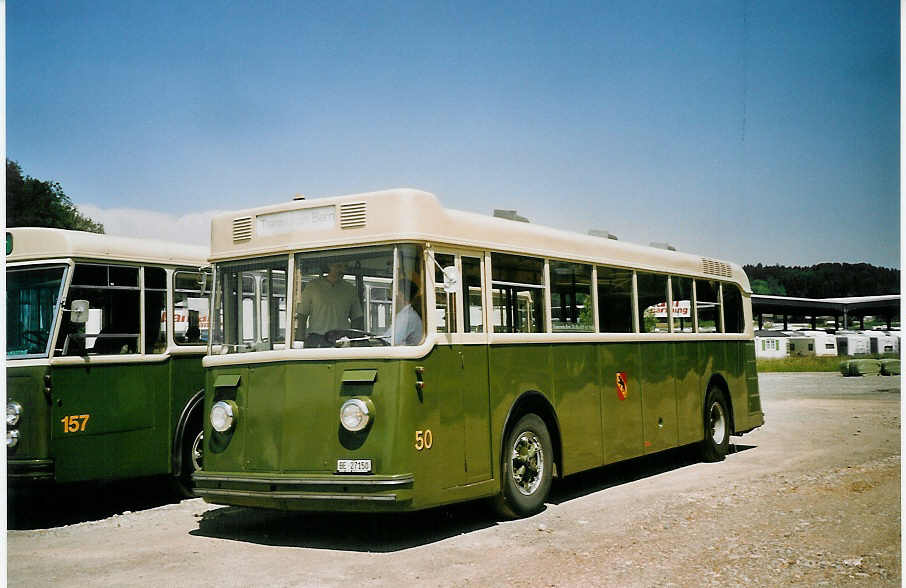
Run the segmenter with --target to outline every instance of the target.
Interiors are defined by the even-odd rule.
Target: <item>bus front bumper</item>
[[[8,459],[7,464],[7,475],[9,487],[15,486],[46,482],[52,482],[54,479],[54,462],[50,459]]]
[[[208,472],[201,471],[192,475],[195,485],[194,492],[208,503],[285,510],[360,511],[390,511],[407,510],[411,502],[414,477],[411,473],[387,476],[343,474],[316,474],[301,476],[277,476]]]

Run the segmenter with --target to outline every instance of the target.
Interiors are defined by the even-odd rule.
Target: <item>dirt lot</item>
[[[689,451],[680,450],[604,468],[557,482],[545,512],[525,520],[497,522],[480,502],[400,516],[282,514],[208,505],[197,499],[166,505],[152,485],[125,485],[82,493],[33,506],[13,504],[10,523],[23,529],[8,533],[8,580],[10,586],[91,585],[349,586],[357,584],[447,586],[592,586],[806,585],[900,585],[900,381],[895,377],[844,378],[835,374],[762,374],[760,381],[767,425],[737,440],[736,451],[720,464],[699,463]]]

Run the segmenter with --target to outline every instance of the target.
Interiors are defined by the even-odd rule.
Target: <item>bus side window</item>
[[[591,265],[550,260],[550,266],[552,331],[557,332],[594,332],[594,327],[591,288]]]
[[[725,283],[722,286],[722,297],[724,320],[724,332],[729,333],[741,333],[745,331],[744,324],[742,300],[740,289],[735,284]]]
[[[599,330],[603,333],[633,333],[632,306],[633,287],[632,282],[632,271],[623,269],[598,266],[597,273]]]
[[[543,259],[508,254],[492,253],[491,266],[492,276],[493,318],[494,332],[503,333],[536,333],[545,331],[544,272],[544,263]]]
[[[673,332],[679,333],[684,332],[689,333],[693,332],[692,304],[692,278],[673,276],[671,277],[672,297],[672,308]]]
[[[104,354],[137,353],[139,349],[140,302],[139,279],[139,267],[113,266],[97,264],[77,264],[65,307],[70,308],[73,300],[80,299],[88,300],[90,307],[88,321],[83,325],[76,325],[68,321],[65,333],[71,339],[68,343],[63,339],[66,355],[79,355],[86,352],[91,355]],[[77,344],[73,339],[81,339]]]
[[[464,332],[484,333],[482,282],[481,262],[480,258],[461,256],[464,304],[467,300],[468,305],[464,310]]]
[[[720,331],[720,313],[719,286],[718,282],[709,280],[695,280],[695,305],[698,322],[698,332],[703,333],[714,333]]]
[[[456,307],[456,293],[446,293],[443,288],[444,280],[442,268],[454,265],[455,259],[453,255],[447,254],[436,253],[433,255],[435,263],[434,268],[435,297],[436,327],[437,332],[448,333],[453,333],[457,332]]]
[[[166,312],[166,272],[163,268],[151,267],[144,267],[144,276],[145,316],[144,352],[157,354],[165,352],[167,345]]]
[[[669,327],[667,309],[667,275],[642,272],[637,272],[638,307],[639,317],[639,333],[669,333]]]
[[[208,310],[211,282],[211,273],[176,271],[174,275],[173,318],[173,340],[178,345],[198,345],[207,343],[209,329]],[[205,292],[201,291],[202,283],[206,285]]]

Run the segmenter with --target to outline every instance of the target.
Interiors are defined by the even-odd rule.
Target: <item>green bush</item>
[[[881,362],[876,359],[850,359],[852,360],[843,361],[840,365],[841,374],[845,376],[856,376],[879,375],[881,372]]]
[[[900,359],[881,359],[881,371],[882,375],[888,376],[893,375],[900,375]]]

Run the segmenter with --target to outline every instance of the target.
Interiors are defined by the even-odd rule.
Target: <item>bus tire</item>
[[[536,414],[530,413],[521,417],[515,425],[510,428],[506,438],[502,467],[502,492],[495,498],[494,505],[498,513],[507,518],[530,516],[542,510],[550,490],[554,463],[554,455],[550,434],[543,420]]]
[[[701,444],[701,452],[703,460],[707,462],[718,462],[724,460],[729,448],[730,424],[728,408],[725,394],[721,388],[711,385],[707,391],[703,413],[704,438]]]
[[[178,490],[183,497],[192,498],[196,496],[194,492],[194,483],[192,479],[192,474],[201,470],[203,464],[204,450],[202,422],[200,418],[192,418],[187,425],[182,440],[182,450],[181,470],[179,475],[176,479]]]

